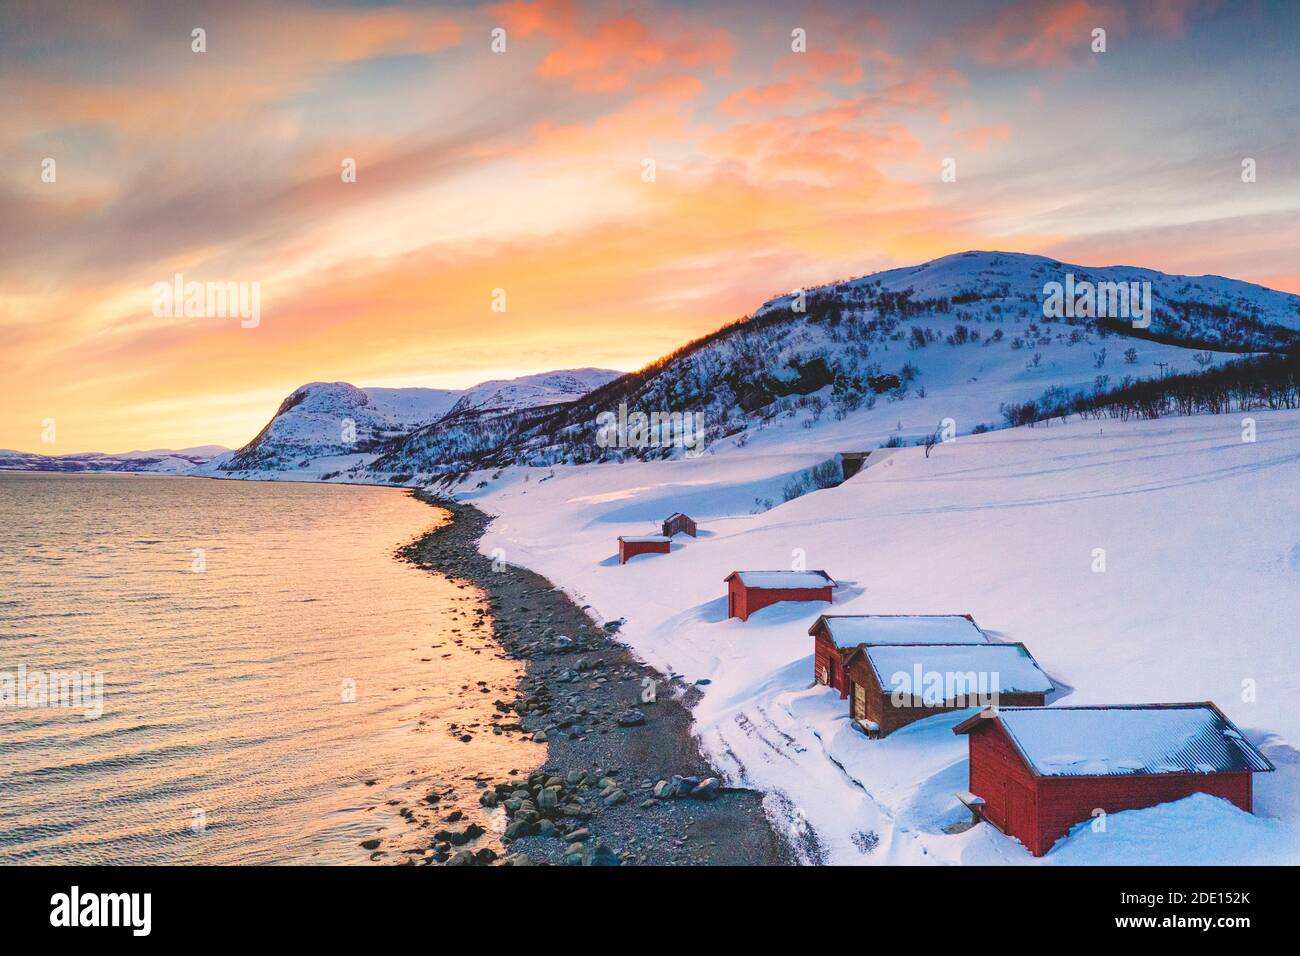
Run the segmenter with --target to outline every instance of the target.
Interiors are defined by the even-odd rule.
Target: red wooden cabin
[[[852,651],[845,661],[850,689],[850,716],[873,738],[886,736],[906,725],[941,713],[977,707],[1042,706],[1054,686],[1023,644],[966,643],[949,644],[866,644]]]
[[[657,535],[645,536],[622,536],[618,537],[619,551],[619,563],[624,564],[633,557],[646,553],[666,554],[670,552],[671,543],[668,538]]]
[[[1037,857],[1045,853],[1074,826],[1091,819],[1100,811],[1110,813],[1153,806],[1201,792],[1223,798],[1249,813],[1252,809],[1252,773],[1275,769],[1212,702],[1192,703],[1030,708],[1000,708],[976,715],[955,727],[953,733],[969,735],[970,792],[982,818],[1021,842]]]
[[[728,584],[728,617],[738,617],[743,621],[760,609],[783,601],[821,601],[832,602],[832,589],[836,584],[824,570],[808,571],[734,571],[724,579]]]
[[[838,689],[842,698],[848,697],[849,687],[844,664],[849,654],[859,647],[869,644],[988,643],[988,638],[975,624],[971,615],[821,615],[807,632],[814,637],[814,681]]]
[[[693,537],[697,537],[697,525],[695,521],[685,514],[678,512],[665,519],[662,524],[662,532],[663,536],[670,538],[679,533],[683,533]]]

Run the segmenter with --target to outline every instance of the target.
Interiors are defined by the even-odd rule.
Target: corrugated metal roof
[[[1273,770],[1273,765],[1251,745],[1222,713],[1207,703],[1081,707],[999,708],[996,717],[1037,773],[1043,776],[1097,776],[1176,773],[1204,773]]]

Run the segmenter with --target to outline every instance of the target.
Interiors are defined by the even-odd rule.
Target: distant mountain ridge
[[[345,383],[310,383],[295,390],[283,402],[271,420],[251,442],[234,452],[208,462],[198,473],[224,477],[269,477],[330,478],[362,469],[417,431],[466,426],[481,420],[570,401],[623,374],[612,370],[586,368],[542,373],[509,380],[491,380],[464,390],[413,388],[361,388]]]
[[[229,452],[223,446],[205,445],[187,449],[136,451],[119,454],[89,452],[64,455],[47,455],[9,450],[0,450],[0,470],[12,470],[54,472],[144,472],[168,474],[181,474],[186,473],[218,456]]]

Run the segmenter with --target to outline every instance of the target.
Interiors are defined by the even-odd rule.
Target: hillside
[[[555,407],[570,403],[620,377],[620,373],[597,369],[581,369],[533,376],[520,380],[486,382],[463,395],[446,415],[419,428],[386,448],[382,454],[366,467],[355,469],[351,474],[360,480],[394,474],[406,476],[430,476],[443,473],[496,452],[514,436],[534,423],[552,419]]]
[[[620,409],[700,414],[712,449],[759,440],[773,427],[792,420],[811,430],[825,418],[852,421],[860,442],[919,438],[950,418],[959,434],[1002,425],[1004,406],[1035,399],[1049,390],[1104,392],[1139,379],[1195,370],[1252,352],[1281,351],[1300,343],[1300,297],[1225,278],[1172,276],[1130,267],[1092,269],[1021,254],[970,252],[805,291],[800,312],[791,294],[767,301],[749,317],[687,345],[641,371],[620,378],[551,414],[503,423],[490,440],[446,450],[442,463],[410,455],[407,470],[434,474],[519,464],[539,466],[600,460],[655,459],[681,456],[682,447],[600,448],[594,423],[599,415]],[[1151,282],[1150,327],[1135,329],[1130,321],[1044,316],[1044,287],[1069,275],[1077,282]],[[829,433],[816,427],[813,443]]]
[[[584,368],[543,373],[509,380],[493,380],[485,382],[465,391],[447,413],[447,417],[461,417],[471,412],[490,413],[506,413],[523,409],[543,407],[571,401],[619,377],[621,373],[603,369]]]
[[[1153,313],[1148,333],[1190,346],[1232,350],[1266,350],[1294,344],[1300,325],[1300,297],[1234,279],[1217,276],[1172,275],[1132,266],[1086,267],[1031,254],[971,251],[944,257],[916,266],[889,270],[809,291],[833,296],[844,304],[886,300],[887,295],[895,297],[895,310],[904,313],[944,300],[954,309],[981,303],[996,304],[1004,311],[1020,312],[1020,305],[1042,306],[1044,286],[1072,275],[1076,284],[1151,282]],[[770,300],[758,311],[759,315],[791,305],[791,295]]]

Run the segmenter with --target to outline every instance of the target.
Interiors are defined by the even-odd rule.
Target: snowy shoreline
[[[656,865],[769,865],[789,862],[790,855],[764,813],[760,795],[744,787],[722,791],[711,800],[655,799],[654,785],[675,775],[708,778],[716,773],[701,753],[688,704],[694,693],[638,659],[616,635],[617,627],[600,623],[546,578],[524,567],[501,566],[499,571],[481,552],[482,534],[492,518],[476,507],[413,490],[414,498],[450,513],[449,522],[426,533],[398,553],[423,569],[481,589],[487,596],[492,641],[526,668],[515,699],[501,713],[519,714],[517,723],[501,723],[502,732],[532,734],[545,758],[539,767],[507,780],[491,781],[498,793],[587,774],[589,780],[569,791],[582,815],[541,812],[553,825],[541,834],[532,828],[508,841],[507,853],[525,853],[535,862],[572,862],[567,834],[587,830],[588,849],[604,846],[628,863]],[[612,779],[624,798],[602,799],[594,781]],[[656,685],[656,700],[647,701],[643,692],[649,681]],[[622,717],[633,708],[642,721],[626,725]]]
[[[484,488],[456,495],[496,515],[479,547],[546,576],[579,603],[628,621],[620,635],[643,660],[688,682],[709,680],[692,712],[704,750],[732,784],[763,790],[770,815],[794,845],[821,845],[806,862],[1020,864],[1290,862],[1300,861],[1300,807],[1293,795],[1300,769],[1292,742],[1300,732],[1287,690],[1295,669],[1295,574],[1300,571],[1299,513],[1293,483],[1300,456],[1300,413],[1257,410],[1258,441],[1243,441],[1240,415],[1042,425],[962,437],[925,458],[922,448],[904,448],[837,488],[814,492],[761,513],[745,513],[754,491],[817,459],[798,430],[776,433],[764,446],[692,460],[504,470]],[[813,684],[809,624],[821,613],[969,613],[997,642],[1024,642],[1059,688],[1049,702],[1102,703],[1214,700],[1279,767],[1257,780],[1255,816],[1206,796],[1112,816],[1109,833],[1076,832],[1039,861],[985,823],[967,830],[953,793],[966,789],[965,740],[950,733],[963,714],[931,717],[877,742],[852,730],[838,693]],[[789,566],[794,551],[841,582],[832,605],[777,605],[743,623],[727,619],[722,578],[730,570]],[[650,532],[654,521],[680,509],[700,522],[700,538],[676,538],[671,553],[616,563],[615,536]],[[1089,568],[1099,547],[1110,559],[1105,574]]]

